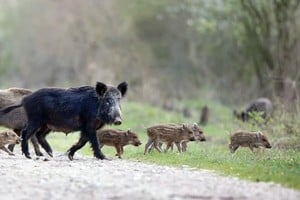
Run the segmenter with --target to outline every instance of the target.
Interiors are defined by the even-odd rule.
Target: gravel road
[[[66,200],[70,199],[74,200],[113,199],[113,200],[124,199],[158,199],[162,200],[175,199],[203,199],[207,200],[216,199],[228,200],[235,199],[258,199],[266,200],[270,199],[274,200],[279,199],[296,200],[300,200],[300,191],[284,188],[276,184],[268,183],[256,183],[219,175],[211,171],[203,170],[196,170],[184,167],[180,168],[161,166],[133,161],[115,159],[111,161],[101,161],[91,157],[76,154],[73,161],[69,161],[67,156],[55,153],[54,158],[44,162],[44,158],[30,160],[19,154],[15,156],[10,156],[1,151],[0,156],[0,200],[25,200],[29,199],[40,200]]]

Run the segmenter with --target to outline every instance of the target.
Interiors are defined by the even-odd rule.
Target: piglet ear
[[[262,132],[260,130],[258,133],[259,136],[262,136]]]
[[[106,84],[105,84],[101,82],[97,82],[96,85],[96,92],[97,92],[99,96],[103,96],[106,91],[107,91],[107,87]]]
[[[121,93],[122,97],[126,94],[128,87],[128,83],[125,81],[121,83],[117,86],[117,88]]]

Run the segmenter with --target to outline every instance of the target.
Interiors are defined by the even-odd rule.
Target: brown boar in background
[[[233,153],[241,146],[242,147],[249,147],[252,152],[254,148],[264,147],[266,148],[270,148],[272,147],[269,142],[267,138],[263,133],[259,132],[240,131],[236,131],[235,133],[230,136],[230,141],[229,148],[232,154]]]
[[[21,138],[14,132],[10,130],[5,130],[0,132],[0,149],[6,152],[10,155],[14,155],[10,150],[5,147],[5,145],[10,144],[19,144],[21,142]]]
[[[124,151],[123,147],[130,144],[136,146],[142,145],[141,144],[141,143],[137,135],[137,134],[130,130],[125,131],[108,129],[103,129],[105,130],[98,130],[97,133],[97,137],[99,141],[100,147],[99,145],[100,150],[104,145],[110,146],[114,146],[115,147],[117,152],[116,157],[117,155],[120,159]]]
[[[173,143],[175,143],[179,152],[181,153],[182,151],[181,143],[184,141],[195,141],[195,136],[193,130],[186,125],[184,124],[180,125],[172,124],[159,124],[161,125],[157,125],[147,128],[148,141],[146,145],[145,144],[145,149],[144,154],[145,154],[151,150],[152,146],[160,152],[162,152],[161,146],[160,143],[166,143],[167,145],[165,152],[166,151],[171,147]]]
[[[27,122],[27,118],[26,113],[23,107],[20,107],[8,113],[4,114],[0,114],[0,125],[13,130],[19,136],[21,135],[21,131],[25,126]],[[24,97],[32,93],[32,91],[28,89],[22,88],[9,88],[7,89],[1,89],[0,92],[0,109],[2,109],[6,107],[20,102],[23,98]],[[43,155],[40,150],[38,141],[35,135],[31,136],[31,141],[34,147],[36,155],[41,156]],[[12,144],[8,147],[10,151],[13,151],[14,145],[15,144]]]

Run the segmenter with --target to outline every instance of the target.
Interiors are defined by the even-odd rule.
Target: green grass
[[[128,102],[123,102],[123,124],[118,127],[113,126],[108,128],[131,129],[137,132],[143,144],[139,147],[130,146],[126,146],[123,159],[137,160],[149,163],[156,163],[162,165],[176,166],[177,167],[187,166],[195,168],[213,170],[221,174],[234,176],[254,181],[259,181],[274,182],[291,188],[300,189],[300,152],[293,150],[264,149],[253,153],[248,148],[241,148],[233,155],[228,151],[229,133],[234,130],[247,127],[246,125],[233,119],[231,110],[226,107],[211,101],[208,106],[211,108],[210,116],[211,116],[209,125],[203,128],[208,139],[208,141],[200,143],[189,143],[187,152],[179,154],[175,148],[173,152],[164,153],[160,153],[153,151],[149,154],[144,155],[144,146],[147,140],[145,128],[158,123],[167,123],[171,122],[176,123],[190,123],[198,121],[201,106],[195,102],[188,103],[198,109],[193,111],[193,118],[184,118],[180,114],[173,112],[166,112],[158,108],[143,104]],[[78,133],[74,133],[67,136],[61,133],[55,133],[48,136],[49,141],[56,151],[66,151],[71,145],[75,143],[79,135]],[[111,147],[104,147],[103,151],[108,157],[117,159],[114,155],[116,150]],[[87,145],[78,152],[92,156],[89,145]],[[271,144],[274,138],[270,136]]]

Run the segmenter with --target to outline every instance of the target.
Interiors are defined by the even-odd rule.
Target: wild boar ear
[[[107,87],[106,84],[105,84],[101,82],[97,82],[96,85],[96,92],[97,92],[99,96],[103,96],[106,91],[107,91]]]
[[[258,133],[258,136],[262,136],[262,132],[260,130]]]
[[[199,127],[197,126],[199,125],[195,122],[196,123],[193,123],[192,127],[195,128]]]
[[[4,135],[7,137],[9,136],[9,132],[7,130]]]
[[[121,83],[117,86],[117,88],[121,93],[122,97],[125,96],[126,93],[128,88],[128,83],[125,81]]]
[[[128,129],[125,133],[125,136],[128,136],[129,132],[129,131]]]

